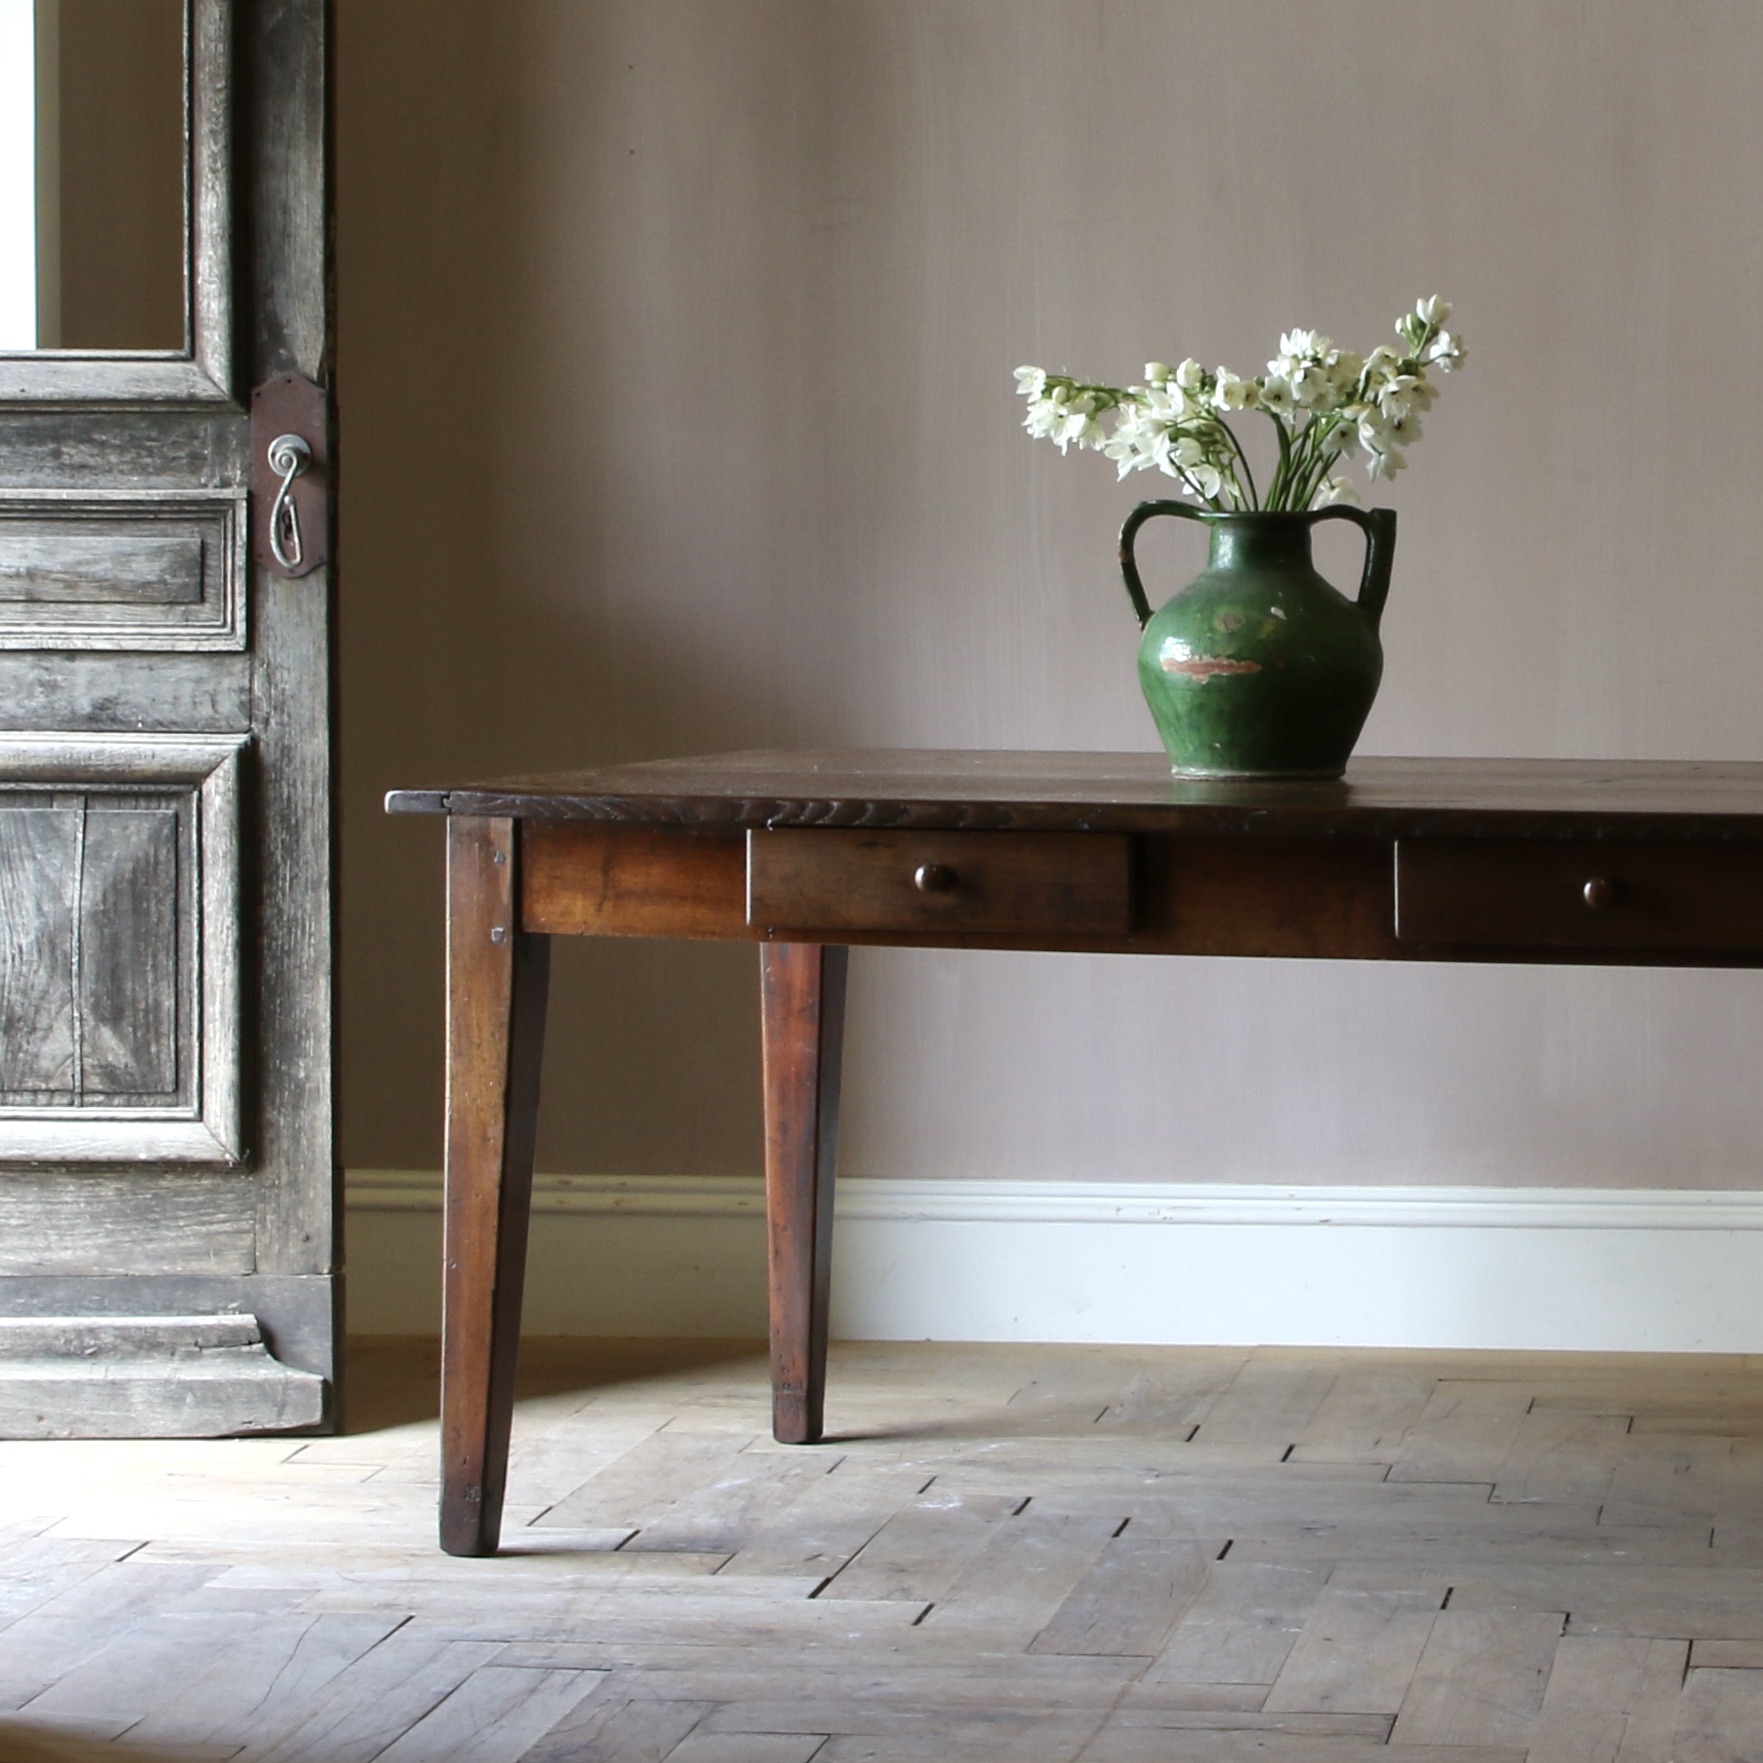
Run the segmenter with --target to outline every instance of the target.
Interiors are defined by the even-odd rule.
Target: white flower
[[[1442,372],[1451,372],[1462,365],[1465,358],[1462,342],[1448,331],[1441,330],[1427,347],[1425,357],[1427,361],[1437,365]]]
[[[1037,397],[1025,391],[1030,400],[1023,426],[1033,437],[1051,439],[1063,453],[1074,443],[1081,449],[1100,447],[1104,433],[1097,418],[1113,403],[1107,390],[1082,390],[1067,380],[1046,376],[1044,391]]]
[[[1346,401],[1356,390],[1365,366],[1364,359],[1354,352],[1346,350],[1333,350],[1328,357],[1326,363],[1334,395],[1333,401],[1336,406]]]
[[[1406,466],[1405,456],[1392,447],[1382,451],[1373,453],[1367,468],[1367,475],[1372,479],[1392,477]]]
[[[1415,314],[1427,328],[1441,327],[1448,322],[1451,311],[1451,304],[1439,296],[1435,295],[1418,300],[1415,307]]]
[[[1390,445],[1393,425],[1380,409],[1368,406],[1354,406],[1359,413],[1356,420],[1356,436],[1358,444],[1374,456]]]
[[[1085,393],[1062,405],[1062,418],[1052,436],[1062,453],[1073,442],[1081,448],[1099,448],[1104,440],[1103,430],[1095,415],[1093,398]]]
[[[1355,487],[1345,475],[1336,475],[1327,478],[1320,484],[1312,500],[1311,508],[1321,508],[1340,502],[1358,502],[1359,498]]]
[[[1086,411],[1067,411],[1060,423],[1055,438],[1063,449],[1069,442],[1076,441],[1081,443],[1092,420]]]
[[[1149,469],[1157,463],[1155,448],[1163,427],[1136,400],[1120,406],[1113,435],[1098,449],[1117,464],[1117,478],[1123,478],[1133,471]]]
[[[1041,398],[1032,403],[1025,415],[1023,426],[1033,438],[1050,438],[1063,419],[1063,411],[1057,401],[1050,398]]]
[[[1296,330],[1282,334],[1279,355],[1268,363],[1268,373],[1289,383],[1299,403],[1308,407],[1326,398],[1328,386],[1327,362],[1333,351],[1333,344],[1328,337],[1306,330]]]
[[[1167,364],[1160,362],[1148,362],[1144,369],[1145,378],[1149,386],[1159,387],[1166,383],[1171,376],[1171,371]]]
[[[1134,446],[1124,443],[1116,435],[1099,450],[1117,463],[1117,481],[1136,471],[1150,468],[1155,461]]]
[[[1238,411],[1253,408],[1256,402],[1256,389],[1253,382],[1246,381],[1221,365],[1218,370],[1212,400],[1213,407],[1220,412]]]
[[[1290,375],[1291,390],[1296,403],[1303,408],[1328,411],[1336,401],[1336,389],[1333,376],[1325,359],[1304,359],[1296,362]]]
[[[1164,474],[1176,479],[1204,499],[1216,497],[1226,486],[1227,481],[1202,442],[1193,435],[1171,427],[1160,428],[1153,441],[1151,457],[1144,464],[1154,463]]]
[[[1294,420],[1295,408],[1292,387],[1286,379],[1276,374],[1270,374],[1259,384],[1257,401],[1260,408],[1273,416],[1289,428]]]
[[[1033,399],[1041,396],[1045,388],[1047,377],[1045,370],[1028,364],[1015,370],[1018,393],[1025,397]]]
[[[1376,403],[1382,415],[1391,422],[1398,422],[1421,408],[1420,400],[1416,395],[1423,383],[1414,375],[1393,374],[1384,378],[1375,390]]]
[[[1201,461],[1183,468],[1181,475],[1202,499],[1211,499],[1218,495],[1223,485],[1222,475],[1215,467],[1208,463]]]

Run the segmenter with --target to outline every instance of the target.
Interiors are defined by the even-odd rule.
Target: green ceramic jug
[[[1395,536],[1395,511],[1336,505],[1309,512],[1215,513],[1178,500],[1141,503],[1121,529],[1120,558],[1125,584],[1144,632],[1138,662],[1141,686],[1176,775],[1200,778],[1339,778],[1374,701],[1382,670],[1379,622],[1389,586]],[[1146,520],[1165,513],[1195,520],[1210,527],[1210,558],[1205,571],[1152,615],[1134,557],[1134,539]],[[1357,599],[1347,600],[1312,565],[1311,530],[1319,520],[1343,518],[1358,524],[1367,539],[1366,559]]]

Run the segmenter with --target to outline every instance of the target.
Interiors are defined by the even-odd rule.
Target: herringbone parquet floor
[[[836,1348],[827,1445],[778,1448],[764,1430],[764,1362],[725,1345],[532,1343],[511,1478],[507,1554],[493,1561],[452,1561],[435,1550],[432,1343],[364,1342],[355,1356],[355,1431],[339,1439],[0,1445],[0,1756],[274,1763],[1059,1763],[1727,1763],[1763,1759],[1763,1370],[1744,1360],[891,1345]]]

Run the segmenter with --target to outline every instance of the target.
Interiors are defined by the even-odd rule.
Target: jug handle
[[[1205,522],[1206,514],[1188,502],[1172,499],[1143,502],[1135,508],[1124,523],[1119,539],[1119,558],[1126,589],[1142,630],[1154,615],[1144,591],[1134,552],[1134,541],[1139,530],[1148,519],[1161,515],[1175,515]]]
[[[1378,628],[1390,585],[1396,529],[1396,511],[1386,508],[1364,510],[1345,504],[1337,503],[1311,513],[1312,521],[1345,517],[1360,527],[1366,539],[1367,551],[1356,604],[1367,616],[1374,631]]]

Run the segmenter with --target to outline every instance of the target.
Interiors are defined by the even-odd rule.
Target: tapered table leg
[[[841,946],[771,943],[761,947],[762,1007],[770,1320],[774,1437],[784,1443],[813,1443],[822,1436],[838,1111],[848,950]]]
[[[459,816],[448,821],[448,1011],[440,1543],[449,1554],[475,1556],[496,1553],[504,1495],[525,1266],[549,962],[549,938],[519,931],[516,821]]]

